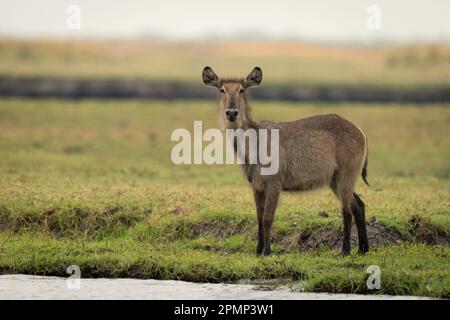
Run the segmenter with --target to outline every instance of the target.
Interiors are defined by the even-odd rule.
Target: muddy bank
[[[200,83],[194,84],[171,82],[153,82],[141,80],[95,79],[35,78],[0,76],[0,96],[8,97],[12,96],[21,97],[43,98],[47,97],[73,99],[87,98],[116,99],[134,98],[141,99],[210,99],[215,97],[215,90],[207,89]],[[450,102],[450,88],[432,88],[409,90],[404,90],[370,87],[343,87],[321,86],[275,85],[267,84],[257,90],[253,90],[252,95],[255,99],[266,100],[305,101],[338,102],[346,101],[353,102],[394,102],[427,103]]]
[[[270,286],[237,284],[225,284],[193,283],[181,281],[163,280],[111,279],[81,279],[78,287],[75,282],[66,278],[22,275],[0,275],[0,299],[56,299],[60,300],[75,299],[145,299],[163,300],[167,299],[182,300],[220,300],[261,299],[276,300],[280,299],[301,300],[339,300],[343,299],[358,300],[376,300],[387,299],[391,300],[404,299],[412,300],[429,299],[425,297],[405,296],[371,295],[312,293],[301,292],[284,285],[279,286],[275,285]]]
[[[407,232],[401,233],[394,229],[388,227],[374,219],[366,222],[367,233],[370,247],[375,248],[390,245],[421,243],[429,245],[443,245],[450,246],[450,236],[445,233],[418,216],[412,216],[408,222],[408,228]],[[281,233],[275,228],[272,235],[272,242],[281,246],[284,253],[296,251],[306,252],[324,247],[332,249],[341,249],[343,238],[343,231],[339,229],[324,227],[320,227],[309,230],[300,230],[289,233]],[[185,223],[189,230],[188,237],[193,239],[199,236],[212,236],[218,238],[224,238],[240,234],[242,229],[252,229],[253,222],[242,221],[242,223],[233,226],[209,224],[193,224]],[[352,223],[351,245],[354,249],[358,247],[358,237],[355,223]],[[212,250],[216,248],[207,245],[205,246],[198,246],[199,249]],[[319,215],[326,219],[329,215],[325,212],[320,212]],[[253,226],[253,240],[256,241],[256,231]]]
[[[389,228],[374,219],[366,222],[367,233],[370,247],[375,248],[382,246],[406,243],[424,243],[428,245],[450,245],[450,237],[443,232],[432,227],[419,217],[413,216],[409,221],[409,228],[408,232],[403,234],[395,230]],[[304,231],[296,238],[298,239],[296,243],[301,251],[310,251],[325,246],[331,248],[341,248],[343,239],[343,232],[340,230],[331,230],[324,228],[319,228],[311,231]],[[358,247],[358,239],[356,226],[353,222],[351,236],[351,245],[354,249]],[[285,247],[293,247],[292,246],[292,240],[284,239],[283,243]]]

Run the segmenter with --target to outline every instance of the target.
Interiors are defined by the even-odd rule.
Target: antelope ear
[[[208,66],[207,66],[203,69],[202,76],[203,82],[208,86],[219,87],[220,81],[218,77],[212,69]]]
[[[262,71],[259,67],[255,67],[247,77],[245,81],[245,87],[257,86],[261,83],[262,79],[263,76]]]

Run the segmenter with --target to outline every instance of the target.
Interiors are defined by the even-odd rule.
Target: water
[[[272,285],[242,284],[225,284],[193,283],[181,281],[161,280],[115,279],[80,279],[80,289],[68,289],[68,278],[22,275],[0,275],[0,299],[177,299],[201,300],[206,299],[219,299],[223,300],[238,299],[289,299],[294,300],[331,299],[335,300],[344,299],[427,299],[423,297],[375,295],[333,294],[324,293],[315,293],[295,292],[289,287],[285,285],[278,286]],[[77,285],[69,280],[69,285]]]

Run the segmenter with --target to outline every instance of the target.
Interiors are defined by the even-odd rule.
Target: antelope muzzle
[[[238,110],[236,109],[226,109],[225,114],[226,117],[228,121],[233,122],[236,120],[239,114]]]

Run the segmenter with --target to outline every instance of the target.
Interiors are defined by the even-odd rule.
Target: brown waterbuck
[[[350,254],[350,237],[353,214],[357,228],[360,254],[369,251],[365,220],[365,204],[354,191],[355,184],[360,174],[366,184],[368,147],[365,133],[351,122],[335,114],[314,116],[290,122],[261,121],[257,122],[252,120],[248,103],[247,88],[260,85],[262,78],[262,70],[256,66],[245,79],[224,80],[219,78],[210,67],[204,67],[202,75],[205,85],[216,87],[219,91],[218,98],[218,109],[220,122],[222,129],[240,129],[244,130],[279,129],[279,167],[277,173],[270,175],[261,175],[260,164],[242,163],[243,174],[248,180],[253,190],[258,220],[258,236],[257,255],[270,255],[271,230],[281,190],[294,191],[303,191],[312,190],[322,186],[330,186],[342,205],[344,232],[342,255]],[[239,148],[236,144],[241,142],[235,140],[235,151]]]

